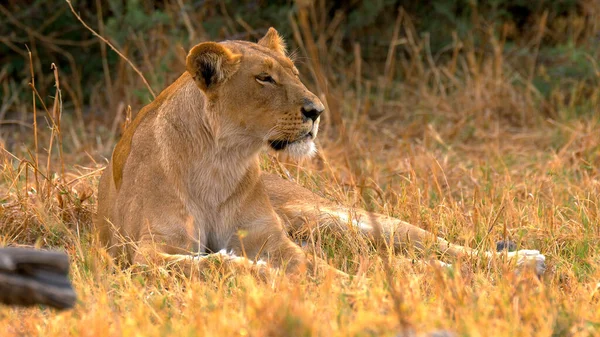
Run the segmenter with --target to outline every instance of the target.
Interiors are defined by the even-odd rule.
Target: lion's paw
[[[537,250],[520,250],[516,251],[505,253],[508,259],[512,261],[515,261],[519,271],[525,268],[531,268],[535,272],[538,277],[541,277],[544,273],[546,269],[545,256]]]
[[[448,263],[438,260],[433,260],[433,261],[429,263],[432,265],[438,267],[442,269],[451,269],[453,268],[452,264]]]

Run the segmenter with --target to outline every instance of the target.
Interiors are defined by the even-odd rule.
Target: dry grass
[[[341,203],[395,216],[432,231],[456,243],[492,250],[496,240],[509,238],[523,248],[538,249],[547,256],[548,271],[541,280],[516,275],[504,266],[492,267],[473,261],[459,261],[451,271],[419,266],[372,248],[367,242],[354,236],[336,237],[328,233],[314,233],[315,252],[329,259],[335,267],[365,276],[346,283],[325,275],[295,279],[277,278],[265,283],[243,273],[229,273],[216,267],[199,280],[190,280],[156,270],[143,275],[115,268],[90,231],[98,179],[131,103],[134,112],[143,104],[132,92],[144,84],[124,62],[106,80],[112,91],[92,95],[90,108],[115,118],[108,121],[92,121],[84,128],[84,118],[68,118],[61,124],[61,116],[82,116],[76,97],[76,84],[60,79],[60,74],[35,72],[36,86],[57,84],[51,99],[38,96],[36,87],[20,88],[8,80],[2,81],[10,109],[24,112],[10,136],[3,132],[0,225],[0,245],[29,244],[66,250],[72,258],[72,279],[80,300],[73,310],[60,313],[48,309],[0,307],[0,324],[4,336],[65,336],[163,335],[252,336],[370,335],[409,336],[444,329],[465,336],[592,336],[600,334],[600,308],[593,294],[600,275],[600,135],[600,74],[592,86],[576,83],[545,98],[532,87],[530,75],[513,68],[500,38],[489,32],[491,52],[480,52],[466,41],[456,41],[446,58],[434,59],[428,52],[427,38],[418,38],[407,15],[400,14],[391,47],[404,49],[404,57],[390,57],[383,67],[362,62],[358,44],[351,64],[335,63],[341,52],[334,25],[322,27],[317,11],[301,9],[297,17],[290,17],[295,43],[307,58],[301,64],[308,80],[329,106],[329,122],[320,140],[320,155],[299,165],[265,155],[264,169],[281,173],[284,167],[300,184]],[[160,74],[167,84],[182,71],[181,58],[172,63],[168,75],[153,67],[173,48],[161,28],[145,40],[133,38],[141,51],[137,61],[151,82]],[[36,130],[27,127],[32,111],[31,101],[19,101],[18,90],[30,90],[47,123],[40,118]],[[583,106],[593,111],[580,116],[575,111]],[[408,251],[408,256],[428,256],[428,252]],[[364,76],[380,69],[386,76]],[[40,61],[32,59],[32,74]],[[404,78],[398,82],[391,73]]]

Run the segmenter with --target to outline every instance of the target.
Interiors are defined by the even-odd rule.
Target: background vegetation
[[[591,336],[600,334],[600,312],[594,292],[599,278],[600,206],[600,4],[596,1],[577,0],[337,1],[193,1],[89,0],[70,3],[60,0],[5,1],[0,4],[0,137],[3,178],[0,182],[0,245],[32,245],[66,250],[73,259],[72,278],[81,300],[74,310],[62,314],[45,309],[0,308],[0,326],[7,335],[346,335],[410,336],[444,329],[462,336]],[[497,239],[510,238],[523,248],[538,249],[547,255],[548,271],[541,281],[513,273],[510,265],[473,260],[457,261],[452,272],[422,266],[373,248],[354,234],[342,238],[326,233],[313,233],[311,252],[328,258],[334,266],[362,276],[345,283],[326,275],[292,280],[280,278],[265,283],[243,273],[214,270],[200,280],[189,280],[155,271],[146,276],[116,269],[90,233],[97,181],[125,122],[183,71],[186,51],[200,41],[228,39],[258,40],[270,25],[279,29],[295,52],[305,81],[327,104],[318,157],[298,164],[266,153],[263,168],[292,178],[307,187],[338,202],[402,218],[460,244],[492,250]],[[94,30],[124,55],[119,56],[90,30]],[[406,252],[409,257],[429,257],[427,250]],[[144,74],[147,84],[131,65]]]

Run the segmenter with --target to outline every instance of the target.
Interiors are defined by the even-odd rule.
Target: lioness
[[[441,253],[455,257],[479,254],[475,250],[453,244],[413,225],[382,215],[340,207],[291,182],[270,174],[262,174],[259,165],[259,154],[265,146],[299,157],[315,153],[314,139],[317,135],[320,117],[325,108],[317,96],[309,91],[300,80],[298,71],[286,53],[285,43],[274,28],[270,28],[265,36],[257,43],[241,41],[203,42],[192,48],[186,59],[186,72],[148,105],[139,112],[114,149],[110,163],[102,175],[99,186],[97,215],[95,221],[100,239],[113,257],[121,256],[125,262],[145,264],[149,259],[160,263],[180,265],[187,273],[199,268],[211,253],[232,254],[225,261],[240,261],[242,256],[254,261],[267,260],[272,267],[283,267],[289,272],[296,272],[304,266],[311,268],[321,262],[308,259],[302,249],[289,238],[286,231],[299,231],[310,221],[342,232],[353,226],[373,240],[384,240],[398,248],[403,242],[421,246],[426,241],[434,243]],[[543,270],[544,256],[537,251],[522,250],[510,253],[521,261],[534,261],[539,273]]]

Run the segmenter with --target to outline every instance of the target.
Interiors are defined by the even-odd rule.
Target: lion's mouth
[[[268,142],[271,148],[277,151],[279,151],[283,150],[288,146],[291,144],[307,141],[314,139],[314,135],[312,130],[294,140],[281,139],[275,140],[269,140]]]

